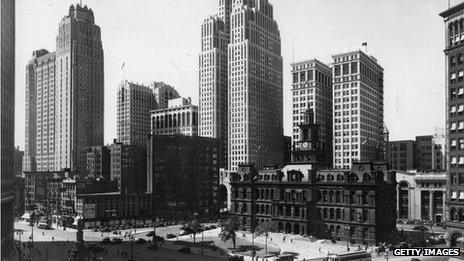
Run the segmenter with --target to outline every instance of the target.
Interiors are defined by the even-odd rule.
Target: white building
[[[198,136],[198,107],[191,104],[191,99],[179,98],[169,100],[167,108],[154,110],[151,111],[151,134],[156,135],[166,135],[180,133],[189,136]]]
[[[125,145],[134,145],[144,147],[146,146],[147,138],[150,133],[151,123],[151,115],[150,111],[156,109],[156,102],[154,92],[152,88],[124,80],[126,81],[121,82],[118,89],[117,112],[117,140]]]
[[[228,157],[228,170],[236,171],[239,163],[255,163],[259,169],[261,165],[283,163],[283,96],[281,44],[280,33],[276,22],[273,18],[273,6],[266,0],[253,0],[249,1],[235,0],[232,6],[232,11],[230,15],[230,43],[228,47]]]
[[[368,55],[361,51],[356,51],[335,55],[333,55],[333,114],[334,138],[333,150],[334,168],[340,168],[349,169],[354,161],[371,161],[382,160],[382,147],[384,142],[383,131],[383,121],[384,117],[383,102],[383,69],[374,57]]]
[[[330,67],[316,59],[304,61],[291,64],[292,68],[292,117],[293,128],[292,145],[294,148],[296,142],[301,140],[303,133],[300,133],[300,125],[304,123],[304,115],[307,109],[313,110],[315,123],[319,125],[319,140],[323,148],[327,154],[324,158],[328,162],[332,162],[332,120],[332,71]]]
[[[199,136],[219,138],[221,143],[221,167],[227,167],[227,131],[228,127],[227,114],[228,89],[227,85],[228,81],[228,58],[227,47],[229,43],[230,35],[229,36],[230,24],[231,0],[220,0],[218,14],[209,17],[204,20],[201,29],[201,52],[199,56]]]

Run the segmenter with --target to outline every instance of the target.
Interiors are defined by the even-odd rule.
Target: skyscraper
[[[305,130],[299,127],[304,123],[305,114],[308,109],[312,111],[313,117],[315,122],[310,122],[319,125],[319,131],[318,135],[320,144],[320,149],[326,154],[322,158],[318,155],[319,160],[332,164],[332,137],[333,133],[332,126],[332,72],[330,67],[316,59],[305,61],[292,64],[292,75],[293,79],[292,83],[293,103],[293,134],[292,138],[293,142],[294,150],[307,149],[298,147],[299,141],[304,141],[303,136],[306,136],[301,132]],[[300,143],[304,145],[307,143]]]
[[[445,38],[446,80],[446,119],[447,155],[448,159],[447,168],[447,182],[446,203],[447,207],[446,224],[449,229],[447,241],[452,246],[462,246],[458,239],[463,237],[464,205],[464,120],[463,116],[464,112],[464,86],[463,88],[464,75],[464,3],[461,3],[441,13],[440,16],[444,19],[445,27]]]
[[[157,108],[159,109],[163,109],[168,107],[168,101],[172,99],[179,98],[180,98],[180,96],[176,90],[171,86],[162,82],[152,82],[151,86],[155,95],[155,97],[157,104]]]
[[[1,174],[1,254],[2,258],[13,254],[13,225],[14,195],[14,175],[13,171],[14,155],[14,124],[15,78],[15,0],[2,0],[0,5],[1,23],[1,47],[0,76],[1,86],[0,90],[1,106],[0,134],[1,146],[0,172]]]
[[[92,146],[103,145],[104,78],[103,71],[103,52],[100,27],[95,24],[93,11],[82,5],[70,6],[68,15],[63,18],[59,24],[59,31],[56,40],[56,66],[55,117],[55,169],[69,168],[81,172],[86,170],[86,149]]]
[[[227,85],[228,81],[228,54],[227,47],[229,43],[231,0],[219,0],[219,13],[205,19],[201,27],[201,52],[199,58],[199,135],[205,137],[219,138],[221,143],[220,150],[220,163],[221,167],[227,167],[227,132],[228,126],[227,115],[228,89]]]
[[[120,83],[118,91],[117,110],[117,140],[125,145],[134,145],[142,147],[146,147],[146,143],[150,132],[150,110],[156,109],[156,105],[155,96],[152,88],[142,85],[129,82],[126,80]]]
[[[54,170],[55,128],[55,52],[51,53],[44,49],[33,51],[32,58],[26,66],[26,96],[25,103],[26,107],[25,128],[25,156],[23,162],[23,167],[25,171],[45,171]]]
[[[383,104],[383,69],[374,57],[368,55],[361,51],[355,51],[332,56],[334,61],[333,66],[333,91],[334,135],[334,167],[347,169],[351,168],[352,163],[358,161],[369,161],[382,160],[382,148],[384,141],[384,130],[383,121],[384,117]]]
[[[266,0],[234,0],[230,17],[230,43],[228,47],[228,170],[236,171],[239,163],[255,163],[258,167],[268,164],[277,164],[283,161],[282,141],[283,135],[283,123],[282,64],[280,34],[277,24],[273,17],[273,6]]]

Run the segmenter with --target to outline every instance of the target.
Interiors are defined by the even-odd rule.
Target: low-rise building
[[[109,192],[107,193],[101,193],[79,194],[76,195],[76,210],[77,216],[81,217],[85,228],[100,226],[133,225],[152,225],[153,212],[152,197],[150,194],[123,194],[116,192]]]
[[[402,219],[417,220],[424,220],[436,222],[443,222],[446,215],[446,208],[445,204],[446,194],[446,172],[427,172],[405,171],[398,171],[396,176],[397,182],[397,208],[398,218]],[[455,193],[454,197],[458,200],[459,195]],[[464,192],[461,199],[464,200]]]

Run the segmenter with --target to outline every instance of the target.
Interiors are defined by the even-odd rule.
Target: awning
[[[457,197],[457,192],[456,191],[452,191],[451,199],[456,199]]]
[[[456,164],[456,160],[457,161],[456,157],[451,157],[451,164]]]
[[[459,198],[460,200],[464,200],[464,192],[460,192]]]

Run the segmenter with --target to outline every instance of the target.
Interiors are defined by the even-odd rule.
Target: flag
[[[363,42],[362,45],[363,46],[367,46],[367,42]]]
[[[121,67],[121,71],[125,66],[125,63],[124,61]]]

